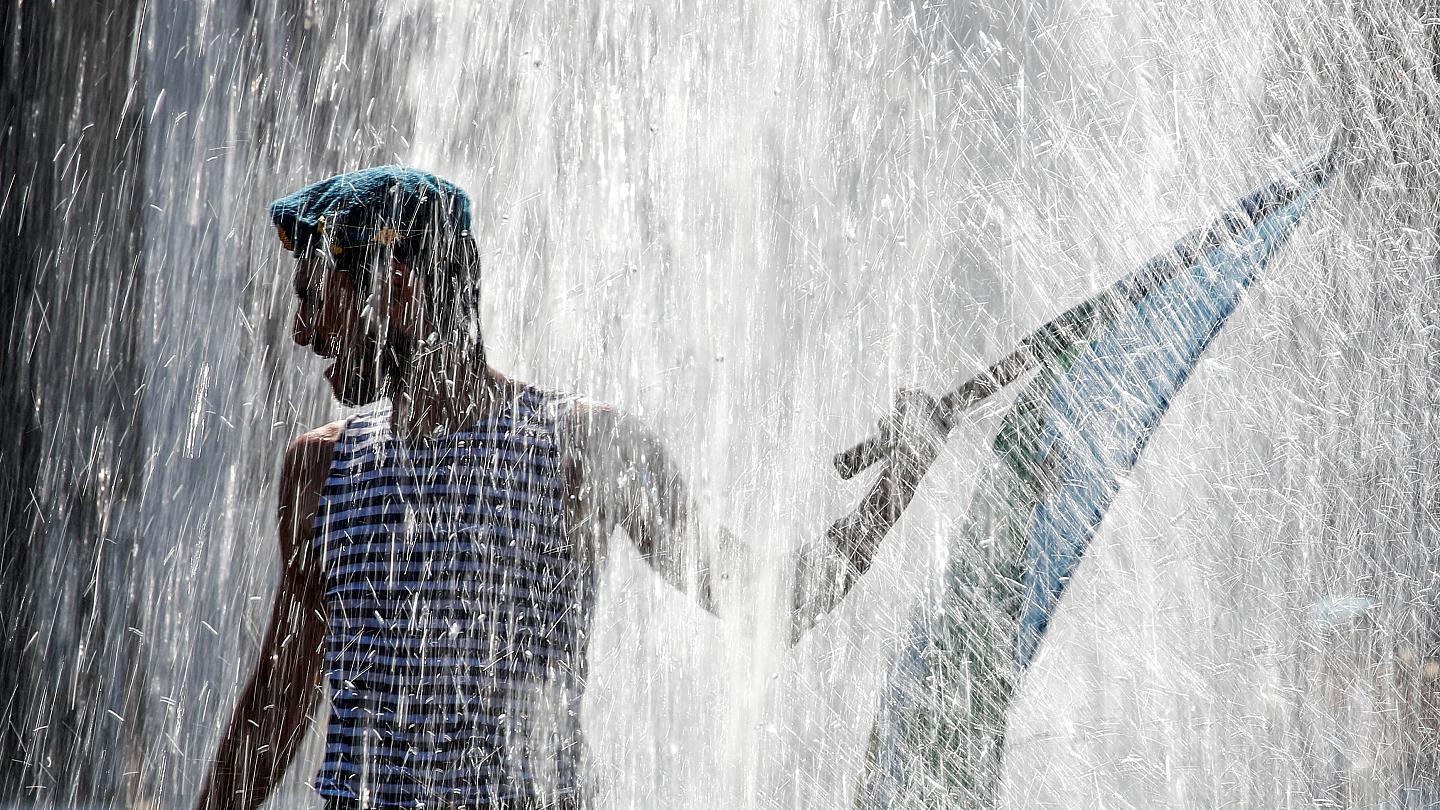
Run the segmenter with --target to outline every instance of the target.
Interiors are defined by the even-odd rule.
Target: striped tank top
[[[593,595],[593,567],[584,564],[567,540],[555,415],[562,399],[527,388],[506,406],[467,431],[423,440],[398,441],[389,428],[389,405],[371,406],[348,419],[337,443],[314,523],[314,543],[322,561],[327,615],[325,662],[332,698],[324,759],[314,786],[331,804],[365,807],[513,807],[576,801],[580,747],[577,711],[585,674],[584,652]]]

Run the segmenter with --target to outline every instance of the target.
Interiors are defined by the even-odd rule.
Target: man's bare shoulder
[[[301,434],[292,441],[285,451],[279,491],[280,542],[287,559],[298,559],[306,555],[293,553],[306,548],[311,522],[317,510],[321,491],[328,476],[333,451],[343,427],[343,421],[336,421]]]
[[[302,497],[312,490],[317,493],[327,476],[334,449],[344,425],[343,419],[304,432],[291,441],[285,452],[282,473],[282,486],[287,494],[292,493]]]
[[[310,466],[322,460],[328,465],[330,456],[345,424],[344,420],[337,420],[300,434],[290,443],[285,452],[287,467],[293,466],[298,469]]]

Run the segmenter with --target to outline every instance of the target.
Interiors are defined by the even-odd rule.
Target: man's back
[[[315,784],[321,794],[342,804],[476,807],[550,801],[576,795],[579,746],[578,710],[594,573],[567,540],[564,483],[555,428],[554,400],[521,386],[510,403],[467,430],[430,439],[401,441],[390,432],[388,406],[370,407],[348,420],[338,439],[313,526],[313,547],[323,582],[327,620],[325,666],[333,695],[325,759]]]

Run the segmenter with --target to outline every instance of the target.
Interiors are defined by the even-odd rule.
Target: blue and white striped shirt
[[[389,430],[389,405],[373,406],[348,419],[336,446],[314,525],[314,544],[322,561],[327,610],[326,669],[333,696],[325,756],[315,787],[322,796],[365,806],[485,808],[499,804],[552,801],[577,794],[580,747],[577,711],[585,674],[584,652],[593,596],[593,570],[581,560],[567,538],[555,413],[563,400],[526,387],[515,400],[469,430],[431,439],[399,441]]]

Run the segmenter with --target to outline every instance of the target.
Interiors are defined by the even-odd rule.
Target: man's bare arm
[[[713,536],[702,536],[688,488],[660,440],[635,419],[608,407],[582,402],[571,412],[567,427],[566,462],[574,476],[572,513],[572,526],[590,548],[601,548],[615,528],[623,528],[644,560],[672,586],[694,597],[705,610],[716,614],[716,575],[706,552],[720,550],[739,555],[744,551],[724,527],[712,528]]]
[[[570,460],[581,482],[576,512],[590,529],[595,542],[603,542],[614,527],[624,528],[646,561],[674,586],[693,595],[708,610],[716,612],[715,590],[724,574],[716,571],[707,553],[720,551],[731,574],[749,579],[755,574],[748,552],[725,528],[697,526],[692,499],[681,475],[660,441],[633,418],[607,408],[588,406],[574,411]],[[825,536],[805,545],[800,552],[789,623],[791,643],[836,605],[871,564],[879,545],[908,505],[948,433],[933,399],[919,392],[903,392],[894,423],[886,427],[893,439],[889,463],[856,509],[830,526]]]
[[[249,810],[260,806],[280,781],[305,734],[311,714],[320,697],[325,623],[320,573],[311,548],[311,527],[339,427],[339,422],[300,436],[286,452],[280,487],[278,516],[282,569],[268,628],[261,644],[258,659],[220,743],[196,805],[199,810]]]

